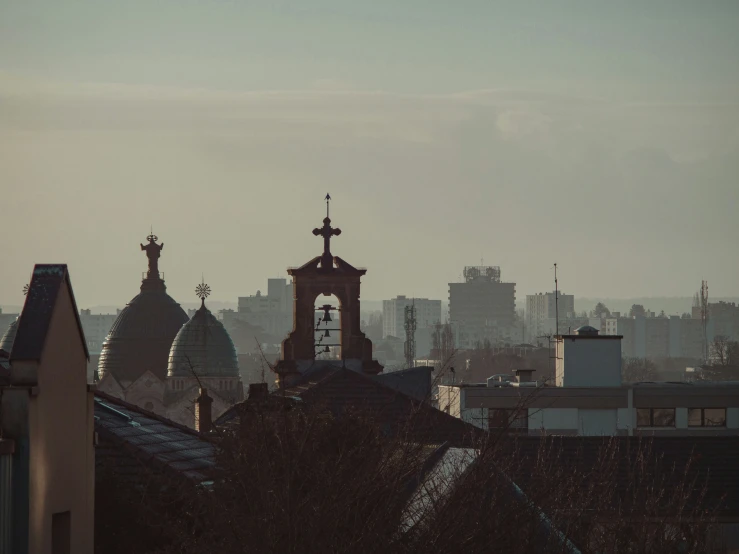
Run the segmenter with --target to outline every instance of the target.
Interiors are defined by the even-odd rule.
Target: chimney
[[[209,433],[212,429],[212,411],[211,407],[213,400],[208,394],[206,388],[200,387],[200,396],[196,399],[195,420],[196,430],[205,434]]]
[[[528,382],[533,382],[533,377],[534,369],[516,369],[515,372],[517,382],[521,383]]]

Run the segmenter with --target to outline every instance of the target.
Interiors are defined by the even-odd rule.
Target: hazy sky
[[[165,245],[161,262],[170,294],[182,302],[195,301],[193,290],[203,272],[217,299],[228,300],[266,288],[266,279],[321,253],[321,241],[310,233],[322,221],[326,191],[334,197],[333,222],[343,230],[332,251],[354,265],[368,267],[362,298],[378,299],[399,294],[446,298],[448,282],[458,279],[464,264],[500,264],[504,280],[516,281],[518,296],[552,289],[551,264],[559,263],[561,289],[585,297],[688,296],[707,278],[712,296],[735,295],[739,287],[739,1],[520,1],[522,2],[406,0],[380,1],[128,0],[124,2],[59,0],[0,0],[0,219],[4,245],[0,267],[0,304],[20,304],[34,262],[68,262],[79,306],[126,303],[136,292],[147,261],[139,246],[152,226]]]

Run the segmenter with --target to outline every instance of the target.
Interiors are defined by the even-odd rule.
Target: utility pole
[[[556,336],[559,336],[558,323],[558,291],[557,268],[557,263],[554,263],[554,270],[555,292],[555,318],[556,332]]]

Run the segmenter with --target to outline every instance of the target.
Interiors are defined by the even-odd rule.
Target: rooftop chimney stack
[[[200,395],[196,400],[196,411],[195,415],[196,425],[196,430],[205,434],[209,433],[212,429],[212,407],[213,399],[208,394],[206,388],[200,387]]]
[[[515,372],[516,379],[518,383],[530,382],[534,381],[533,377],[534,369],[516,369]]]

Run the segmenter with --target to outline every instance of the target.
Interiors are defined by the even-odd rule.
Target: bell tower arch
[[[341,365],[353,370],[373,375],[382,371],[382,366],[372,358],[372,343],[360,329],[360,296],[361,278],[368,270],[356,268],[339,257],[331,255],[330,246],[331,238],[342,234],[340,229],[331,227],[329,212],[330,195],[325,197],[327,213],[323,221],[323,227],[314,229],[313,234],[323,238],[324,246],[323,255],[314,258],[301,267],[288,269],[288,273],[293,279],[293,330],[282,342],[280,359],[275,367],[280,385],[289,386],[303,375],[327,364],[336,365],[335,361],[317,360],[316,319],[315,305],[321,303],[316,300],[319,296],[334,296],[339,300],[340,338]]]

